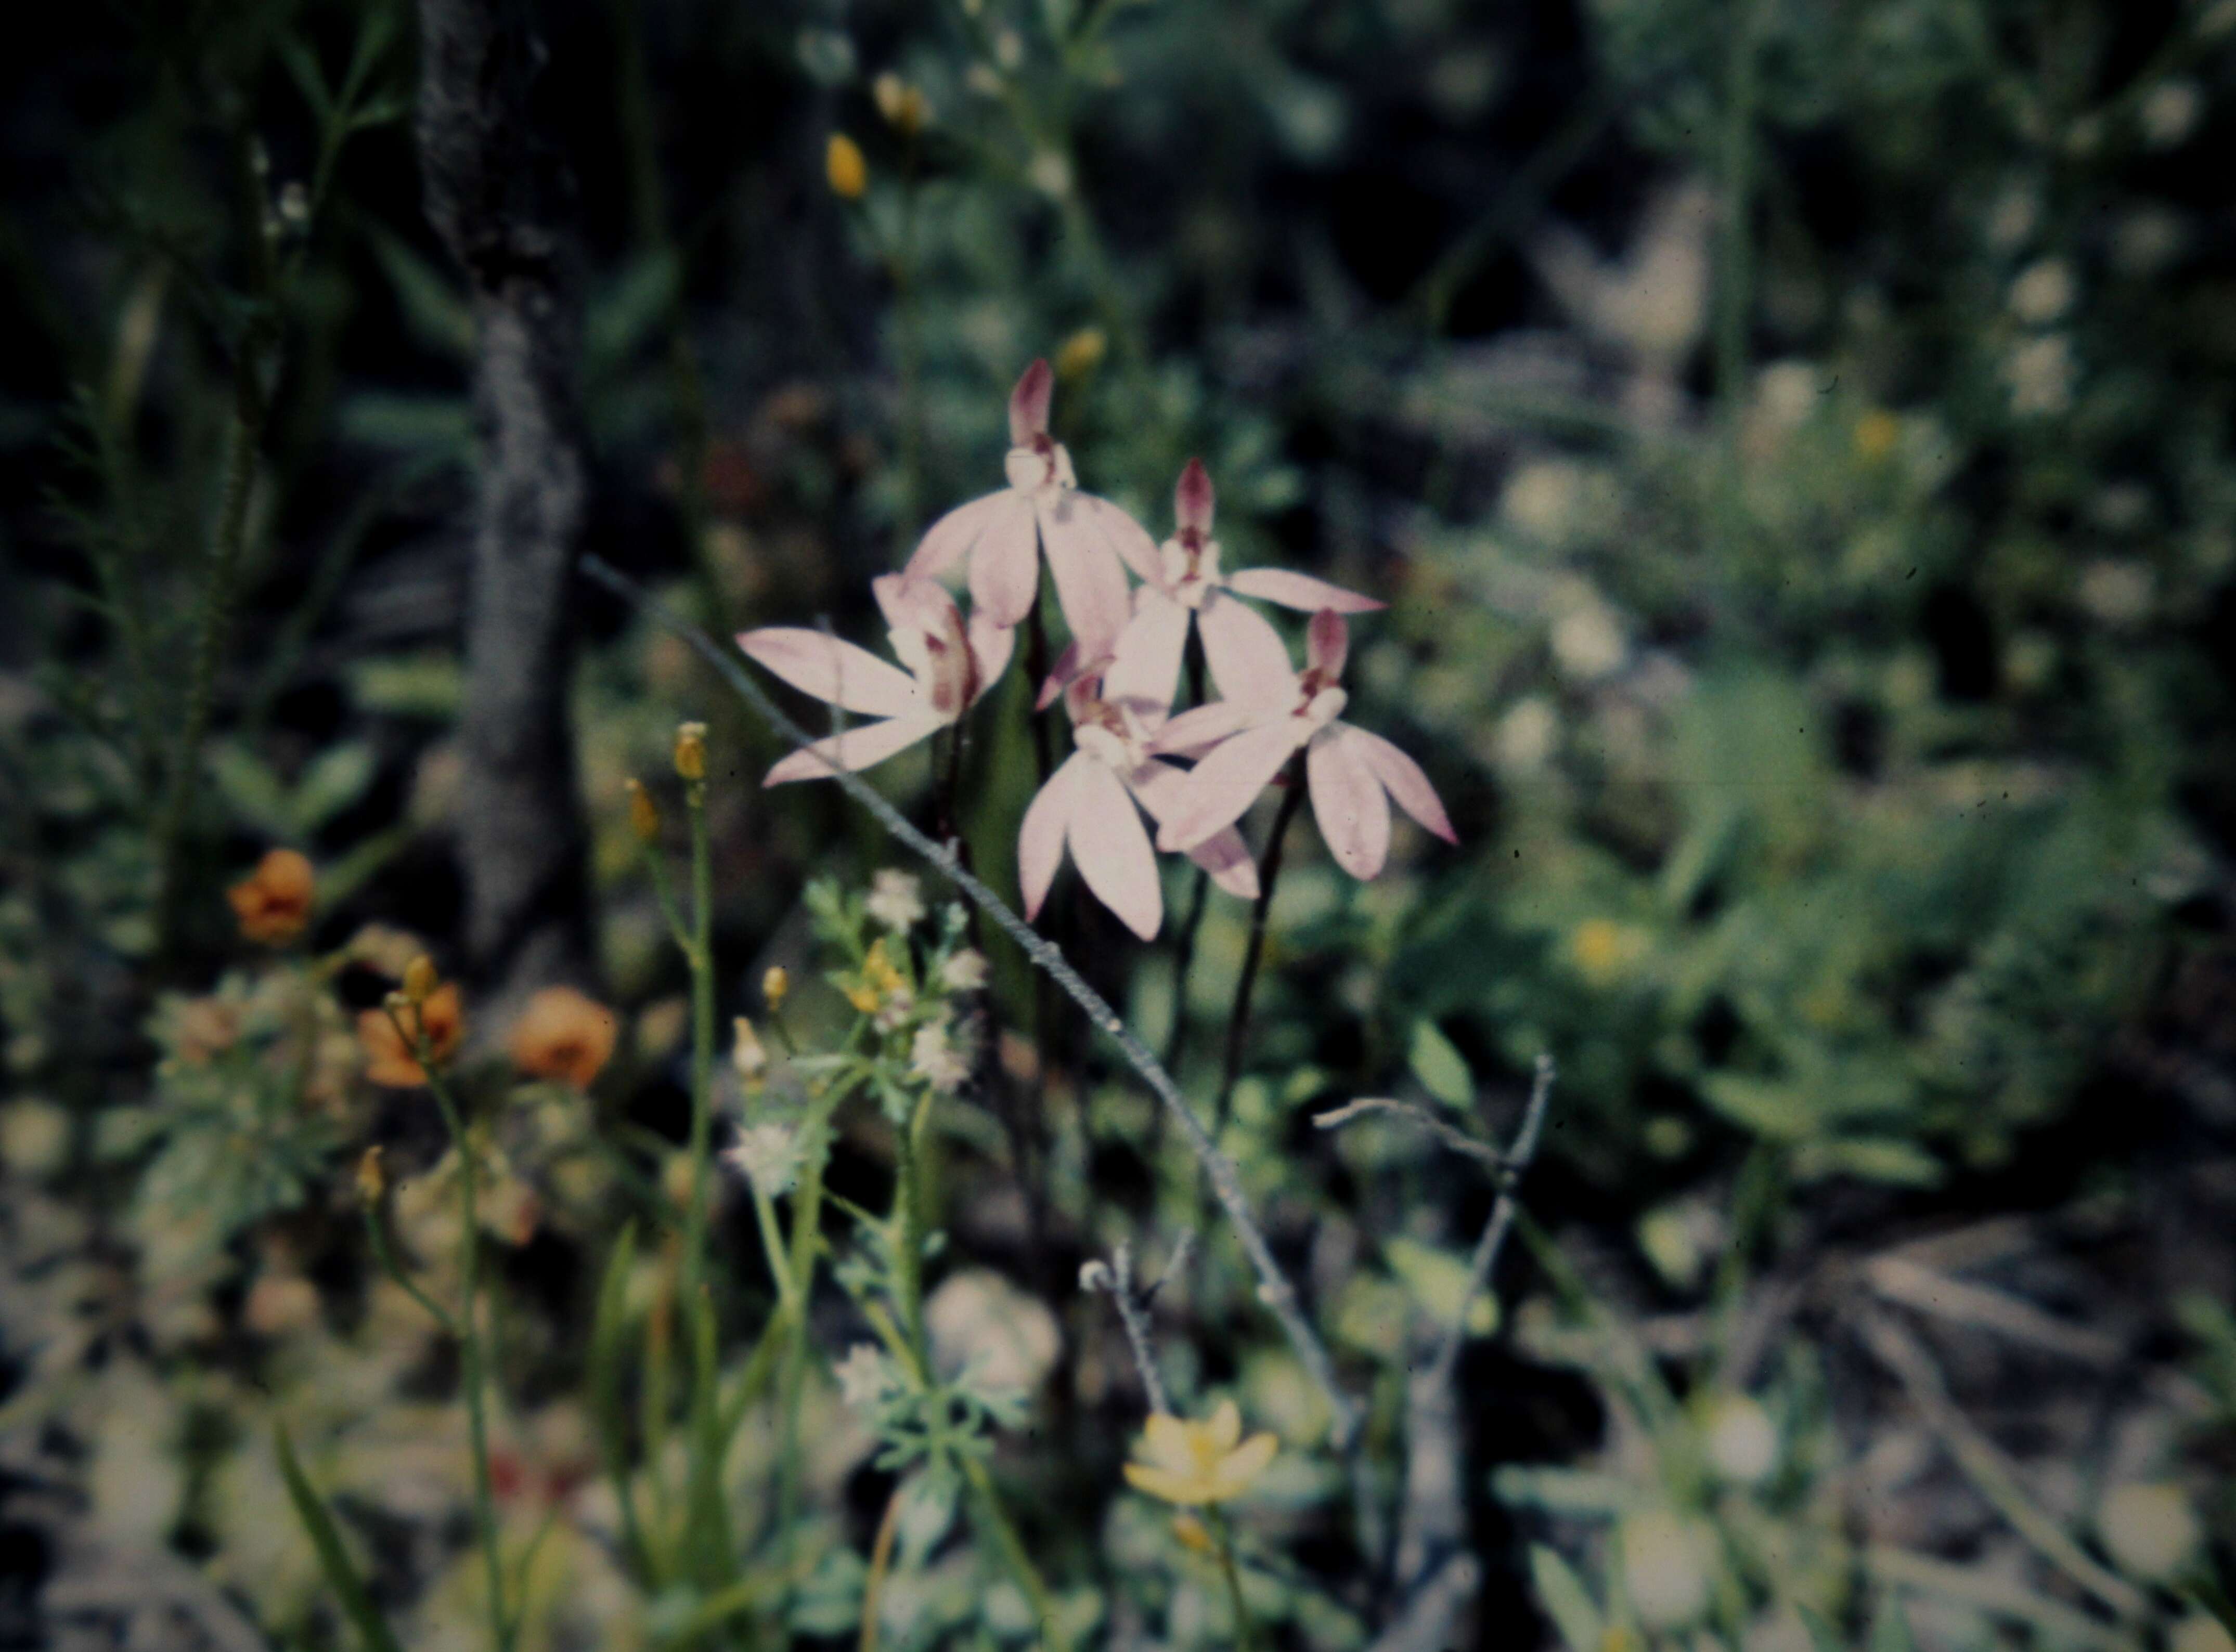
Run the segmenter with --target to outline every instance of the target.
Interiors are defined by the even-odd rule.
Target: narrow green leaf
[[[373,1605],[369,1594],[349,1557],[328,1511],[301,1469],[284,1426],[275,1423],[274,1434],[279,1461],[293,1502],[318,1555],[321,1568],[367,1652],[402,1652],[399,1645]]]
[[[1415,1077],[1434,1098],[1457,1110],[1471,1106],[1476,1089],[1473,1075],[1464,1058],[1432,1021],[1425,1019],[1415,1022],[1411,1039],[1409,1063]]]
[[[1600,1652],[1605,1632],[1603,1616],[1577,1576],[1559,1554],[1546,1545],[1532,1544],[1529,1554],[1536,1591],[1570,1652]]]

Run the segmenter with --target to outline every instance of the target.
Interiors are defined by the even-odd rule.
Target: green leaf
[[[291,839],[296,835],[294,810],[286,790],[274,772],[243,744],[228,740],[212,746],[208,757],[209,770],[219,792],[240,823],[266,836]]]
[[[1805,1143],[1793,1157],[1793,1174],[1798,1181],[1807,1183],[1842,1176],[1894,1186],[1924,1188],[1937,1187],[1945,1179],[1945,1168],[1937,1158],[1913,1142],[1897,1137],[1857,1137]]]
[[[1464,1110],[1472,1105],[1476,1090],[1474,1077],[1464,1058],[1432,1021],[1423,1019],[1413,1024],[1408,1061],[1414,1076],[1431,1096],[1450,1107]]]
[[[671,310],[681,278],[680,263],[673,252],[662,251],[639,257],[589,306],[584,320],[584,356],[587,376],[595,378],[621,364],[651,335]]]
[[[475,328],[470,303],[443,272],[394,233],[376,226],[368,233],[372,248],[396,296],[406,331],[421,344],[460,361],[470,359],[474,349]]]
[[[375,777],[378,765],[371,745],[356,740],[326,749],[308,764],[294,788],[291,806],[297,831],[307,836],[361,800]]]
[[[293,1502],[317,1552],[321,1568],[367,1652],[401,1652],[401,1648],[373,1605],[325,1504],[303,1472],[284,1426],[275,1423],[274,1432],[279,1462]]]
[[[1400,1236],[1388,1240],[1384,1246],[1384,1258],[1421,1308],[1440,1324],[1449,1324],[1458,1315],[1463,1301],[1468,1298],[1471,1274],[1465,1259]],[[1481,1292],[1468,1301],[1466,1328],[1470,1335],[1487,1335],[1496,1328],[1498,1316],[1497,1301],[1489,1292]]]
[[[1530,1569],[1537,1595],[1570,1652],[1600,1652],[1605,1632],[1603,1616],[1574,1570],[1555,1550],[1542,1544],[1532,1544],[1529,1552]]]
[[[1817,1135],[1821,1126],[1818,1116],[1805,1093],[1788,1084],[1735,1072],[1718,1072],[1706,1075],[1701,1083],[1701,1094],[1711,1108],[1731,1122],[1755,1134],[1776,1142],[1801,1142]]]
[[[1910,1629],[1903,1597],[1898,1591],[1889,1590],[1881,1596],[1874,1617],[1870,1642],[1870,1652],[1915,1652],[1915,1645]]]

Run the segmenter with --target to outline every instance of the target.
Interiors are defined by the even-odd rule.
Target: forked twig
[[[1330,1408],[1332,1441],[1338,1450],[1347,1446],[1358,1426],[1358,1407],[1338,1386],[1328,1349],[1300,1310],[1296,1292],[1273,1255],[1252,1210],[1236,1165],[1214,1144],[1161,1064],[1106,1000],[1066,961],[1060,949],[1036,933],[1001,897],[963,866],[953,849],[937,843],[857,775],[834,769],[830,777],[892,836],[937,869],[1014,941],[1034,966],[1053,980],[1117,1046],[1126,1059],[1177,1123],[1228,1216],[1259,1281],[1257,1295],[1273,1314]],[[784,713],[736,658],[599,557],[585,554],[579,564],[589,577],[682,639],[733,688],[768,727],[798,749],[816,740]]]

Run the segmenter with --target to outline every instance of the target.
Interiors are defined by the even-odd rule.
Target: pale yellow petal
[[[1174,1473],[1185,1475],[1194,1472],[1197,1459],[1193,1447],[1189,1426],[1167,1413],[1156,1413],[1148,1418],[1141,1440],[1141,1454],[1153,1465]]]
[[[1278,1439],[1272,1432],[1259,1432],[1223,1457],[1212,1478],[1214,1483],[1213,1500],[1223,1501],[1242,1494],[1259,1478],[1278,1452]]]
[[[1221,1401],[1207,1423],[1211,1455],[1219,1456],[1233,1450],[1240,1438],[1242,1426],[1238,1406],[1232,1399]]]
[[[1174,1504],[1182,1505],[1199,1504],[1207,1500],[1203,1485],[1196,1477],[1174,1473],[1161,1468],[1129,1462],[1123,1466],[1127,1479],[1136,1490]]]

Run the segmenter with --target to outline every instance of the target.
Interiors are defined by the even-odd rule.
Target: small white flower
[[[875,1343],[861,1342],[853,1345],[845,1359],[835,1364],[833,1369],[845,1404],[858,1410],[873,1410],[897,1385],[890,1365]]]
[[[1651,1629],[1672,1629],[1696,1620],[1707,1606],[1711,1586],[1711,1551],[1695,1524],[1667,1509],[1652,1509],[1625,1519],[1621,1528],[1623,1573],[1631,1601],[1641,1622]]]
[[[950,955],[941,966],[940,977],[943,986],[951,993],[975,993],[984,989],[989,980],[989,963],[983,954],[973,948],[963,948]]]
[[[2012,351],[2003,364],[2003,376],[2009,390],[2011,412],[2022,417],[2055,416],[2066,412],[2071,404],[2079,370],[2070,340],[2061,332],[2029,339]]]
[[[1552,651],[1564,674],[1575,681],[1592,681],[1619,669],[1627,656],[1627,645],[1620,626],[1611,610],[1595,602],[1575,608],[1555,624],[1550,637]]]
[[[1705,1428],[1707,1457],[1717,1475],[1737,1485],[1755,1485],[1768,1478],[1776,1467],[1779,1450],[1778,1429],[1765,1407],[1750,1396],[1732,1394],[1717,1400],[1709,1410]]]
[[[799,1167],[798,1143],[793,1130],[779,1123],[765,1122],[741,1129],[735,1143],[724,1154],[725,1160],[746,1177],[758,1191],[773,1199],[792,1190]]]
[[[944,1025],[933,1024],[920,1027],[914,1035],[911,1049],[911,1073],[943,1093],[952,1092],[968,1080],[970,1068]]]
[[[2174,1578],[2187,1568],[2201,1546],[2204,1535],[2198,1518],[2180,1487],[2174,1484],[2131,1482],[2112,1489],[2098,1510],[2096,1524],[2108,1550],[2122,1569],[2136,1577],[2154,1581]]]
[[[2075,296],[2075,282],[2070,265],[2060,258],[2045,258],[2030,264],[2013,282],[2009,296],[2009,309],[2019,320],[2032,325],[2046,325],[2062,318],[2071,307]]]
[[[2140,123],[2147,143],[2154,149],[2170,149],[2179,146],[2193,132],[2203,109],[2203,96],[2194,82],[2177,78],[2158,85],[2144,98],[2140,109]]]
[[[888,868],[874,874],[871,892],[865,902],[865,910],[873,920],[897,934],[905,932],[926,915],[920,882],[914,875]]]

